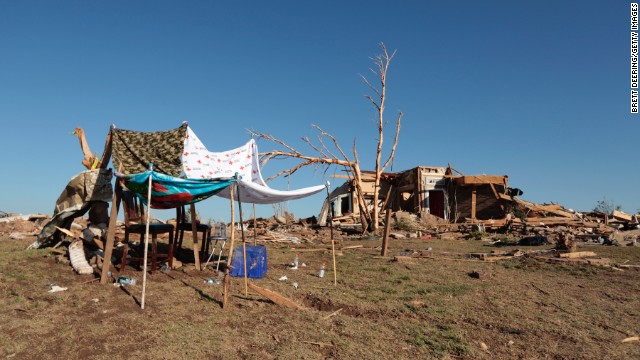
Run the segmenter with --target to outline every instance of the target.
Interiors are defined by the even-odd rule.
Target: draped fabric
[[[255,140],[251,139],[243,146],[230,150],[219,152],[210,152],[191,129],[187,127],[187,134],[184,141],[184,151],[182,155],[183,169],[188,178],[197,178],[201,179],[214,178],[223,176],[230,177],[237,173],[239,177],[237,182],[240,189],[242,202],[261,204],[271,204],[310,196],[325,189],[324,184],[290,191],[281,191],[270,188],[265,182],[262,177],[259,165],[258,149]],[[226,198],[230,197],[229,189],[224,189],[218,195]]]
[[[129,130],[117,129],[112,129],[113,164],[115,168],[124,173],[141,173],[147,170],[149,163],[153,163],[156,171],[173,176],[179,176],[182,171],[181,154],[182,154],[186,132],[188,125],[185,123],[178,128],[166,131],[150,132],[141,132]]]
[[[117,177],[123,180],[123,186],[132,192],[146,204],[147,204],[149,178],[151,175],[152,181],[151,207],[157,209],[168,209],[201,201],[218,193],[236,180],[229,178],[205,179],[185,179],[174,177],[154,171],[149,170],[142,173],[124,175],[116,172]]]
[[[84,215],[95,202],[111,202],[113,194],[111,182],[113,175],[112,170],[102,169],[84,171],[74,176],[69,182],[57,200],[52,218],[42,229],[35,242],[28,247],[31,248],[39,248],[50,243],[51,240],[58,237],[59,232],[58,227],[69,229],[74,218]]]

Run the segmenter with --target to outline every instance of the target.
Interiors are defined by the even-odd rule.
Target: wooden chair
[[[186,212],[184,206],[176,207],[176,231],[177,231],[174,251],[177,252],[181,250],[185,232],[192,232],[192,223],[186,221]],[[202,234],[199,242],[201,246],[199,254],[201,260],[207,254],[210,241],[208,240],[211,232],[212,227],[207,224],[198,223],[196,225],[196,232]]]
[[[122,196],[122,201],[124,213],[125,230],[124,241],[124,249],[120,268],[120,272],[124,271],[127,261],[132,262],[138,262],[142,263],[144,260],[144,238],[146,231],[146,224],[145,205],[131,192],[123,189]],[[165,259],[170,267],[172,266],[174,242],[174,226],[170,224],[154,223],[149,223],[149,233],[151,237],[151,245],[152,249],[148,255],[148,260],[151,259],[151,273],[157,268],[159,259]],[[130,242],[130,234],[140,234],[140,246],[137,250],[141,251],[140,255],[133,257],[127,258]],[[165,254],[158,253],[158,244],[157,239],[159,234],[169,234],[168,252]]]

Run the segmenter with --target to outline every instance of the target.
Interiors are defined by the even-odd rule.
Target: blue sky
[[[589,210],[603,197],[630,212],[640,209],[639,169],[637,144],[640,116],[629,114],[630,45],[629,2],[582,1],[480,2],[403,1],[396,4],[383,1],[236,1],[3,1],[0,5],[0,163],[4,171],[0,181],[0,211],[50,214],[61,191],[72,176],[82,170],[80,146],[71,133],[76,126],[84,127],[92,151],[101,153],[110,124],[142,132],[176,128],[186,119],[210,150],[219,151],[239,146],[249,139],[248,129],[272,134],[311,154],[298,138],[315,135],[310,125],[315,123],[336,136],[348,153],[355,138],[363,168],[372,169],[376,138],[374,109],[363,97],[367,90],[358,77],[366,74],[381,41],[398,52],[388,73],[387,139],[392,139],[394,120],[398,110],[405,112],[393,172],[420,165],[445,166],[449,163],[466,174],[508,174],[511,185],[525,190],[522,198],[537,202],[556,202],[578,210]],[[272,187],[280,189],[305,187],[326,182],[323,171],[307,170],[293,176],[291,181],[273,181]],[[290,203],[288,207],[298,218],[317,214],[324,196],[317,195]],[[228,219],[228,201],[213,199],[202,203],[199,210],[204,218]],[[262,170],[266,177],[288,167],[286,162],[271,162]],[[258,216],[272,216],[272,206],[259,206]],[[259,140],[260,150],[272,150],[276,145]],[[341,173],[341,169],[332,169],[326,174]]]

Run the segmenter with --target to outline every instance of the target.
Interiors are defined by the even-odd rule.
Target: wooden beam
[[[191,218],[190,219],[192,226],[193,249],[195,262],[195,266],[197,270],[201,270],[200,263],[200,259],[199,252],[200,254],[200,249],[198,241],[197,222],[197,215],[195,205],[194,203],[190,204]]]
[[[91,170],[92,168],[94,158],[86,139],[83,129],[77,126],[72,134],[76,135],[79,141],[84,157],[82,163],[87,169]]]
[[[304,307],[281,295],[271,290],[266,289],[259,287],[252,283],[248,283],[249,288],[270,300],[276,304],[289,308],[297,310],[304,310]]]
[[[499,205],[504,212],[505,210],[505,208],[502,202],[499,201],[501,198],[498,193],[493,183],[492,183],[490,184],[489,184],[495,196],[498,201]]]
[[[114,245],[115,234],[118,212],[122,196],[122,188],[119,181],[117,179],[115,183],[114,195],[111,206],[112,206],[111,211],[104,253],[105,254],[103,264],[100,283],[102,284],[106,284],[108,279],[108,273],[110,269],[112,253]]]
[[[476,221],[476,204],[477,196],[476,187],[475,184],[472,191],[471,206],[471,216],[472,220]]]
[[[230,269],[232,262],[233,248],[235,240],[235,211],[234,200],[235,184],[231,183],[229,187],[230,187],[230,191],[231,215],[231,234],[230,247],[228,250],[228,255],[226,267],[225,274],[223,282],[223,308],[227,308],[226,303],[227,305],[228,298],[230,278]]]
[[[385,224],[383,233],[382,244],[381,256],[387,256],[388,246],[388,241],[390,229],[391,212],[390,208],[386,210],[385,219]]]
[[[614,218],[625,221],[630,222],[634,219],[633,218],[632,215],[624,213],[624,212],[616,210],[613,210],[612,214]]]
[[[99,161],[98,167],[101,168],[105,169],[107,168],[111,158],[112,152],[112,133],[110,130],[109,132],[106,139],[105,145],[102,156]]]
[[[575,258],[594,257],[598,255],[594,252],[588,251],[581,251],[583,252],[563,253],[559,254],[559,257],[564,258]]]
[[[507,175],[464,175],[466,176],[455,177],[453,180],[456,185],[464,186],[466,185],[489,184],[497,184],[504,185]]]

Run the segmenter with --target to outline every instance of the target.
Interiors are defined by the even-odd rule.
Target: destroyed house
[[[448,205],[450,210],[452,222],[463,222],[467,220],[482,220],[501,219],[506,216],[508,204],[513,201],[509,195],[508,180],[508,176],[504,175],[462,175],[460,176],[448,176],[447,181]]]
[[[390,209],[394,211],[404,211],[420,215],[427,214],[452,222],[462,222],[470,220],[481,220],[500,219],[505,217],[508,209],[508,204],[514,200],[509,196],[508,175],[454,175],[451,167],[419,166],[399,173],[383,173],[378,191],[379,201],[377,205],[380,209]],[[328,217],[328,210],[333,209],[334,219],[344,223],[359,222],[359,209],[357,205],[357,189],[354,179],[350,179],[332,191],[324,203],[319,216],[319,223],[324,226]],[[366,204],[370,210],[373,206],[375,173],[371,171],[362,171],[362,181],[361,186]]]

